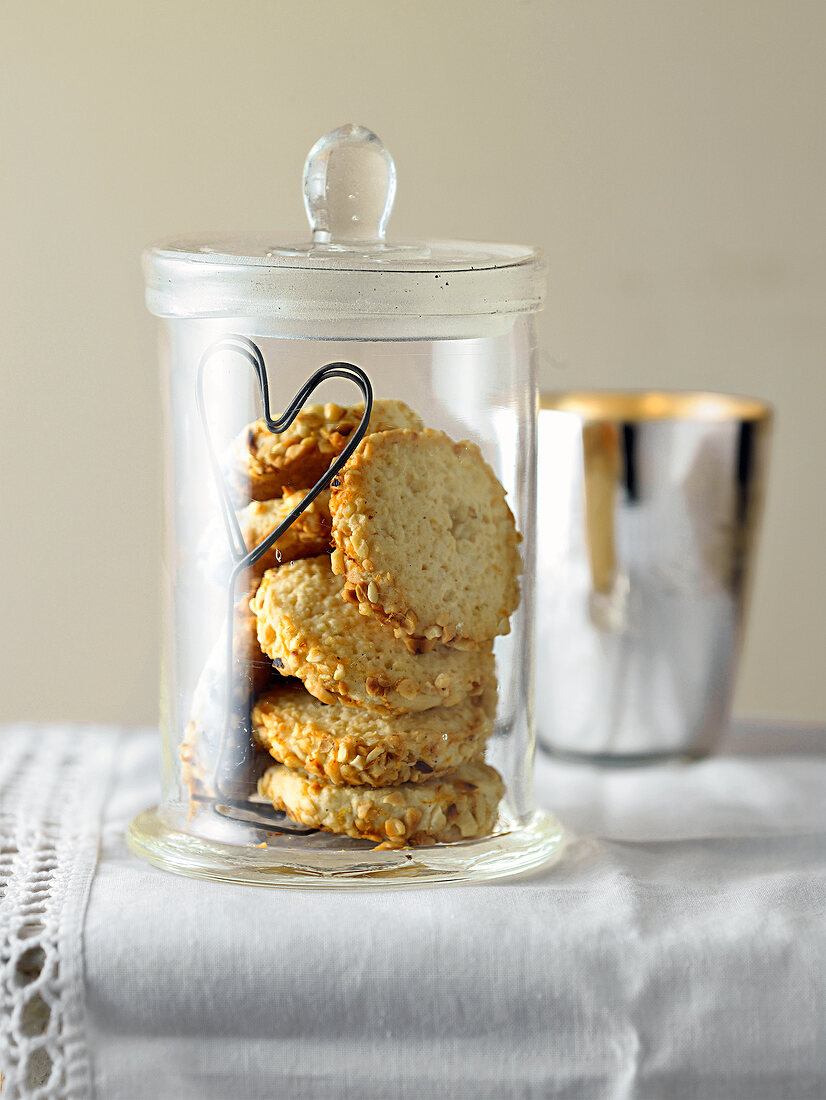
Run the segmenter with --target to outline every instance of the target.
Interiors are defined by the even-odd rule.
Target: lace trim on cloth
[[[19,726],[6,729],[0,742],[0,1096],[5,1100],[88,1100],[92,1091],[86,1036],[83,984],[82,928],[90,887],[98,856],[101,809],[110,778],[118,736],[112,729]]]

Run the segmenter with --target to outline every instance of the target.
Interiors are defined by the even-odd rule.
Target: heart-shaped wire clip
[[[261,824],[271,828],[277,822],[281,833],[304,833],[312,831],[300,826],[284,826],[285,816],[273,808],[236,796],[240,790],[249,790],[253,745],[249,730],[241,737],[232,737],[232,679],[235,666],[233,618],[238,578],[271,547],[341,470],[366,433],[372,409],[373,391],[369,378],[360,367],[348,362],[331,362],[317,369],[299,390],[281,417],[274,419],[271,415],[267,372],[262,353],[254,342],[243,336],[234,334],[222,337],[204,352],[198,367],[196,386],[196,398],[214,478],[218,489],[222,515],[228,538],[233,565],[228,588],[227,637],[224,724],[213,783],[218,799],[207,799],[222,816],[232,816],[231,809],[244,811],[241,819],[248,820],[254,814],[264,819]],[[204,396],[204,378],[207,366],[215,356],[227,353],[241,355],[253,369],[258,383],[266,426],[271,433],[280,433],[290,426],[315,390],[325,381],[336,377],[353,382],[361,392],[365,407],[361,420],[343,450],[292,511],[261,543],[250,550],[246,545],[220,460],[212,441]]]

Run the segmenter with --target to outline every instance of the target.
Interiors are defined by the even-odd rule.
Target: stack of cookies
[[[503,489],[476,446],[425,428],[414,412],[398,401],[376,401],[367,434],[331,485],[268,552],[251,579],[249,605],[261,651],[276,671],[275,681],[263,686],[248,677],[252,730],[257,743],[279,762],[259,777],[258,793],[301,824],[392,846],[457,841],[486,835],[493,828],[504,789],[500,775],[482,760],[495,715],[496,695],[492,639],[509,630],[509,617],[519,603],[517,531]],[[327,406],[308,406],[285,434],[271,434],[258,422],[246,430],[238,448],[234,484],[253,498],[239,514],[248,546],[261,541],[325,469],[358,424],[364,407]]]
[[[237,509],[239,524],[246,545],[250,550],[268,536],[289,514],[342,450],[362,419],[363,404],[349,408],[328,404],[305,406],[287,430],[279,434],[270,433],[263,418],[246,427],[237,438],[225,462],[225,472]],[[230,680],[230,730],[238,743],[250,741],[252,708],[259,695],[278,678],[272,663],[258,645],[256,621],[249,605],[266,570],[298,559],[331,553],[331,524],[328,491],[321,493],[254,565],[238,580],[232,626],[234,663]],[[226,723],[227,639],[223,629],[214,643],[196,684],[188,724],[180,750],[183,783],[190,793],[190,810],[194,813],[198,799],[215,797],[213,779]],[[198,552],[199,567],[209,581],[225,588],[229,580],[231,564],[222,524],[216,516]],[[399,401],[376,401],[369,426],[377,431],[395,427],[420,426],[419,418]],[[237,791],[224,777],[221,790],[243,798],[249,794],[249,767],[239,770]],[[252,760],[253,778],[265,771],[272,758],[263,750]]]

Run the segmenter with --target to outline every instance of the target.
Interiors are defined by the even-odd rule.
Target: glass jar
[[[536,867],[560,847],[560,826],[532,803],[534,625],[536,345],[533,316],[544,293],[544,261],[530,248],[462,242],[388,244],[384,233],[395,191],[395,165],[378,137],[360,126],[345,126],[321,139],[308,154],[303,195],[313,234],[308,244],[267,233],[175,240],[145,253],[148,307],[161,321],[166,446],[162,684],[163,787],[161,804],[136,818],[129,833],[134,851],[180,874],[263,884],[416,883],[497,877]]]

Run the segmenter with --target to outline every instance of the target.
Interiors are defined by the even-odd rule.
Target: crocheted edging
[[[89,890],[97,859],[101,808],[111,772],[116,736],[110,730],[27,727],[5,730],[0,758],[0,1039],[0,1089],[5,1100],[87,1100],[91,1095],[91,1072],[86,1039],[82,955],[82,927]]]

